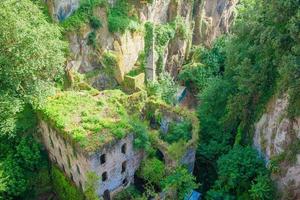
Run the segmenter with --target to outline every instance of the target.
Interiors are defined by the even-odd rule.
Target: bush
[[[96,30],[102,27],[102,25],[101,20],[97,17],[96,16],[92,16],[90,19],[90,25],[92,28]]]
[[[135,200],[141,196],[139,191],[133,186],[129,186],[129,187],[122,191],[118,193],[117,194],[114,198],[114,200]]]
[[[175,95],[177,91],[177,87],[178,87],[171,76],[168,73],[164,72],[166,73],[161,73],[157,82],[152,82],[148,83],[147,88],[148,95],[153,95],[158,97],[165,101],[166,103],[170,104],[174,104],[175,102]]]
[[[96,45],[96,32],[94,31],[90,32],[88,35],[87,44],[93,46],[95,49]]]
[[[151,184],[155,184],[156,186],[160,186],[161,182],[161,181],[164,177],[166,172],[165,171],[165,167],[164,163],[156,158],[153,158],[143,161],[139,174],[141,177]]]
[[[180,140],[181,138],[183,141],[187,141],[190,140],[192,136],[191,133],[192,128],[191,123],[187,121],[182,121],[184,122],[176,122],[170,123],[168,133],[164,134],[161,134],[162,139],[166,141],[170,144],[171,144]]]

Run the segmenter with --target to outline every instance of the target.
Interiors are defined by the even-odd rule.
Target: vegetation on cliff
[[[230,34],[218,38],[211,47],[196,46],[191,49],[191,54],[176,78],[165,72],[165,56],[170,44],[175,41],[188,41],[191,37],[191,30],[186,26],[185,19],[179,16],[164,24],[149,22],[144,23],[145,47],[139,59],[140,67],[130,71],[127,75],[134,76],[143,72],[153,43],[155,52],[158,81],[147,83],[146,92],[127,95],[119,90],[99,92],[84,81],[80,76],[70,77],[71,86],[66,92],[62,86],[67,44],[62,39],[61,30],[65,33],[77,31],[84,25],[89,26],[90,33],[86,35],[87,44],[92,46],[91,50],[101,54],[99,62],[103,69],[84,74],[85,80],[103,73],[113,76],[115,67],[118,63],[116,54],[109,50],[98,50],[97,30],[103,27],[101,19],[96,16],[95,12],[99,7],[106,12],[108,28],[111,34],[122,34],[127,31],[135,31],[142,27],[137,7],[141,2],[118,0],[112,5],[106,0],[91,0],[81,1],[78,9],[68,18],[56,24],[45,15],[45,4],[38,0],[1,0],[0,6],[0,199],[34,199],[46,190],[49,196],[54,192],[62,199],[84,199],[82,192],[77,190],[58,168],[49,166],[40,144],[36,142],[37,130],[37,112],[66,138],[77,142],[84,150],[93,151],[105,144],[133,133],[135,138],[134,147],[138,150],[143,150],[147,155],[140,168],[138,177],[144,181],[143,194],[131,187],[118,194],[114,199],[148,199],[164,191],[172,199],[183,199],[194,188],[201,190],[205,199],[213,200],[222,199],[265,200],[278,198],[269,174],[279,172],[278,164],[286,159],[295,162],[295,156],[299,151],[299,140],[293,141],[290,151],[272,159],[269,165],[265,163],[262,156],[252,149],[253,125],[264,111],[266,104],[274,94],[289,94],[288,118],[300,117],[300,66],[299,62],[300,52],[300,7],[299,0],[242,0],[238,6],[238,16]],[[193,94],[198,94],[199,100],[197,111],[201,127],[196,116],[176,106],[174,96],[177,91],[177,79],[186,85]],[[197,148],[196,180],[179,161],[189,148]],[[94,190],[97,179],[93,175],[85,190],[87,199],[95,199],[97,195]],[[171,160],[169,164],[161,160],[158,149]],[[170,118],[166,132],[164,124]],[[176,8],[180,1],[172,1]],[[146,5],[153,1],[147,0]]]

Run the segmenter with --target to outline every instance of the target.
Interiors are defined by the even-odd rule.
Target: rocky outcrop
[[[210,46],[213,40],[220,35],[224,33],[228,33],[230,26],[232,23],[235,16],[234,10],[239,0],[195,0],[195,28],[193,40],[193,44],[205,44],[206,46]]]
[[[182,38],[181,36],[177,34],[173,40],[171,40],[168,46],[168,50],[166,52],[165,69],[174,77],[176,77],[181,69],[186,58],[187,58],[192,41],[193,23],[194,25],[192,16],[194,5],[189,1],[177,1],[170,5],[169,10],[169,20],[171,21],[175,20],[178,15],[182,18],[185,25],[185,28],[187,32],[187,36],[186,38]]]
[[[134,66],[139,56],[140,52],[144,50],[144,37],[142,32],[130,32],[128,31],[123,34],[111,34],[108,29],[106,9],[104,8],[98,8],[94,10],[94,15],[100,18],[102,23],[102,27],[96,31],[96,43],[95,47],[88,45],[88,36],[92,30],[88,25],[82,26],[79,31],[77,31],[66,33],[69,40],[70,53],[71,55],[68,64],[68,68],[72,68],[81,73],[86,73],[95,70],[103,70],[93,84],[95,86],[99,89],[112,88],[116,84],[109,84],[111,81],[107,79],[114,79],[120,83],[123,81],[124,75],[130,71]],[[101,60],[103,52],[110,51],[116,55],[118,63],[117,69],[112,69],[108,71],[116,71],[115,76],[112,76],[106,73]]]
[[[99,30],[92,30],[88,24],[84,25],[78,30],[66,33],[70,46],[70,58],[68,62],[68,68],[72,68],[82,73],[89,73],[97,70],[97,77],[93,77],[91,84],[99,89],[110,89],[123,81],[124,75],[134,68],[140,54],[144,49],[144,32],[142,31],[119,33],[112,33],[108,31],[107,9],[99,7],[94,9],[94,15],[101,20],[102,26]],[[176,77],[182,66],[188,54],[193,41],[197,44],[202,43],[208,45],[220,34],[228,31],[230,25],[233,18],[233,10],[238,0],[195,0],[195,2],[182,0],[175,1],[169,0],[153,0],[152,4],[141,1],[135,2],[134,6],[142,24],[149,21],[155,24],[163,24],[172,22],[179,16],[182,18],[185,28],[189,33],[188,37],[182,38],[178,34],[171,40],[164,50],[163,61],[166,70]],[[62,21],[72,14],[79,6],[79,0],[47,0],[51,13],[56,20]],[[115,71],[114,75],[108,74],[103,65],[102,58],[103,53],[108,51],[112,53],[117,57],[118,66],[112,71]],[[96,44],[92,45],[88,45],[89,34],[93,31],[96,33]],[[116,3],[116,0],[107,0],[111,7]],[[157,59],[154,52],[151,61],[155,63]],[[156,76],[151,76],[153,80]],[[196,29],[193,31],[194,24]]]
[[[285,96],[275,98],[269,102],[267,109],[255,126],[254,145],[265,157],[268,164],[273,172],[273,178],[276,182],[282,197],[281,199],[300,199],[300,118],[292,119],[288,118],[287,112],[288,102],[288,95],[283,95]]]
[[[50,13],[53,17],[54,19],[58,21],[62,21],[71,15],[79,6],[80,0],[45,0],[45,1],[48,5]]]

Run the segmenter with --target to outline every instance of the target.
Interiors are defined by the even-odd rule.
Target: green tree
[[[39,146],[32,137],[36,132],[35,128],[36,124],[36,118],[33,108],[39,106],[47,96],[47,95],[53,91],[54,80],[58,79],[63,71],[65,43],[60,40],[61,36],[59,28],[55,25],[49,24],[44,15],[35,4],[28,0],[4,0],[0,2],[0,110],[0,198],[5,199],[19,199],[35,192],[30,191],[33,187],[34,183],[32,177],[38,174],[41,163],[41,158]]]
[[[149,95],[154,95],[161,99],[165,101],[166,103],[171,104],[175,103],[175,95],[177,91],[178,87],[173,79],[169,73],[165,72],[164,72],[160,74],[158,78],[158,81],[156,81],[148,83],[147,87],[147,91]]]
[[[1,90],[0,95],[0,104],[2,112],[0,126],[2,133],[12,133],[15,129],[15,119],[14,115],[22,110],[24,103],[38,104],[51,90],[51,85],[53,85],[53,81],[63,70],[62,66],[65,60],[63,50],[66,44],[60,40],[61,35],[58,26],[49,24],[46,20],[45,17],[37,7],[31,1],[27,0],[20,2],[16,0],[5,0],[0,2],[0,86]],[[12,106],[5,107],[12,102],[15,102],[13,110],[9,110]]]
[[[250,147],[235,146],[228,154],[221,156],[217,163],[218,173],[218,178],[214,185],[213,189],[208,192],[208,199],[215,199],[216,194],[223,194],[227,196],[237,197],[237,199],[272,199],[273,192],[270,178],[267,170],[262,159],[258,157],[258,155],[255,150]],[[257,188],[261,186],[263,188]]]
[[[164,178],[166,171],[165,173],[165,168],[164,163],[156,158],[151,158],[146,160],[142,162],[140,173],[139,171],[140,176],[151,184],[156,184],[154,185],[160,186],[160,183],[163,178]]]
[[[176,194],[176,198],[181,200],[182,199],[187,195],[194,189],[198,187],[198,184],[196,184],[195,179],[195,177],[190,173],[189,173],[187,169],[183,167],[178,167],[168,176],[164,179],[162,183],[165,191],[174,191]]]

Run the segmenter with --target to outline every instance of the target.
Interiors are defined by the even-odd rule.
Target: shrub
[[[98,17],[94,16],[93,15],[90,19],[90,26],[95,30],[96,30],[102,27],[102,23],[100,19]]]
[[[181,138],[183,141],[187,141],[191,139],[191,131],[192,127],[190,122],[186,121],[182,121],[184,122],[176,122],[170,123],[168,133],[164,134],[161,134],[162,139],[166,141],[170,144],[171,144],[180,140]]]
[[[156,158],[151,158],[144,161],[143,162],[140,170],[139,175],[148,182],[157,186],[160,186],[161,181],[164,177],[166,172],[165,173],[165,168],[164,163]]]
[[[93,46],[95,49],[96,45],[96,32],[94,31],[90,32],[88,35],[87,44]]]

